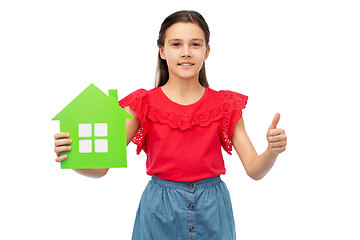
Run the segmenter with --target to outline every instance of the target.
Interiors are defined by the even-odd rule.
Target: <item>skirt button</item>
[[[190,226],[189,229],[190,232],[194,232],[195,228],[192,226]]]
[[[194,184],[192,183],[191,183],[188,185],[189,189],[193,189],[194,188]]]

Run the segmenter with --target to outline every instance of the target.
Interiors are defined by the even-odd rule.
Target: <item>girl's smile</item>
[[[194,64],[195,63],[187,62],[182,62],[178,64],[180,66],[185,69],[187,69],[193,66]]]

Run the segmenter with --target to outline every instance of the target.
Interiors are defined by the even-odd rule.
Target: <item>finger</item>
[[[56,133],[54,136],[54,137],[56,140],[59,139],[64,138],[68,138],[70,134],[65,132],[59,132],[61,133]]]
[[[61,140],[56,140],[55,142],[55,146],[58,147],[58,146],[67,145],[72,143],[72,140],[70,139],[59,139]]]
[[[71,146],[62,146],[60,147],[55,147],[54,150],[57,155],[58,157],[60,153],[65,151],[69,151],[71,150]]]
[[[276,113],[271,124],[269,128],[269,130],[274,129],[276,129],[278,123],[280,119],[280,113]]]
[[[271,143],[284,142],[285,144],[286,140],[286,137],[278,136],[274,137],[269,137],[268,142]]]
[[[66,153],[65,155],[63,155],[61,156],[56,158],[55,160],[56,162],[60,162],[64,161],[67,157]]]
[[[269,131],[269,136],[272,136],[285,135],[285,130],[280,128],[276,128],[278,129],[273,129]]]
[[[269,144],[272,149],[277,148],[281,148],[286,146],[286,142],[281,142],[283,141],[279,142],[273,142],[269,143]]]
[[[278,154],[284,152],[286,149],[286,147],[280,147],[278,148],[271,148],[271,150],[273,153],[277,153]]]

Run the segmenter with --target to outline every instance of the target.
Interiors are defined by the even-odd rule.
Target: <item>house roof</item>
[[[109,90],[109,97],[93,84],[91,84],[84,90],[63,109],[51,120],[73,120],[75,118],[81,121],[88,121],[92,119],[97,120],[95,119],[110,117],[132,118],[132,116],[119,106],[118,101],[117,94],[117,90]]]

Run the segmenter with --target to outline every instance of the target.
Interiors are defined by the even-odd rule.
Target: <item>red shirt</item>
[[[140,127],[132,141],[137,145],[137,154],[139,154],[143,149],[147,156],[146,167],[148,175],[154,175],[162,179],[173,181],[190,182],[198,181],[208,178],[215,177],[226,172],[221,147],[228,153],[231,154],[232,148],[232,135],[236,121],[240,119],[242,115],[242,111],[245,107],[248,97],[238,93],[230,91],[215,91],[207,87],[201,99],[190,105],[180,105],[170,100],[159,87],[148,91],[144,89],[139,89],[118,102],[121,107],[128,106],[135,111],[141,123]]]

